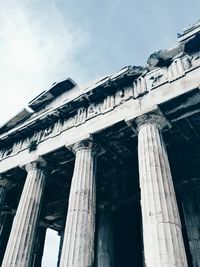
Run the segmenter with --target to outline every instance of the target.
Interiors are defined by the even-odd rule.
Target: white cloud
[[[0,90],[1,94],[0,103],[0,124],[7,120],[39,93],[47,88],[55,81],[72,75],[78,77],[78,74],[80,80],[85,78],[78,63],[75,62],[74,55],[88,43],[88,35],[82,32],[77,28],[67,23],[63,13],[53,4],[42,6],[27,6],[25,2],[4,1],[0,7],[0,23],[1,27],[0,34]]]

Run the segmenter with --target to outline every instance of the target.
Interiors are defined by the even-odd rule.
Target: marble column
[[[114,265],[114,252],[113,254],[114,249],[113,244],[113,230],[112,215],[112,211],[111,211],[104,209],[100,209],[98,219],[98,225],[97,244],[97,267],[113,267]]]
[[[171,173],[167,154],[160,130],[164,125],[164,120],[160,115],[152,114],[147,114],[149,115],[139,117],[136,121],[138,125],[138,143],[139,165],[139,175],[141,194],[141,203],[143,227],[143,241],[144,247],[145,267],[184,267],[188,266],[185,251],[182,234],[181,224],[176,199]]]
[[[187,192],[182,192],[182,197],[183,195],[182,201],[183,209],[185,220],[187,232],[188,237],[189,241],[190,252],[192,257],[193,266],[196,267],[200,267],[200,216],[200,212],[199,214],[200,206],[200,202],[199,189],[198,187],[196,188],[198,189]]]
[[[95,172],[95,163],[96,149],[94,144],[90,141],[83,141],[73,146],[73,150],[76,152],[76,156],[74,169],[74,173],[72,179],[69,199],[68,206],[68,211],[67,216],[62,250],[60,263],[60,267],[92,267],[94,260],[94,246],[95,224],[96,189]]]
[[[2,186],[0,186],[0,263],[1,263],[3,255],[5,248],[6,245],[4,239],[5,241],[4,234],[5,236],[4,230],[5,232],[5,218],[6,216],[1,213],[4,206],[4,203],[6,192],[5,188]]]
[[[25,168],[27,172],[27,176],[22,193],[18,206],[16,214],[14,218],[12,227],[10,235],[3,260],[2,267],[9,267],[13,266],[18,267],[29,267],[31,263],[32,258],[32,254],[36,233],[36,229],[38,221],[45,182],[44,162],[40,161],[41,162],[33,162],[26,165]]]
[[[2,263],[4,254],[9,236],[10,231],[13,219],[14,213],[12,209],[6,205],[6,198],[8,190],[11,188],[11,184],[8,180],[1,177],[0,178],[0,264]]]

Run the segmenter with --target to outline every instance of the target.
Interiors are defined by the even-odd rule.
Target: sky
[[[158,50],[168,48],[176,44],[176,35],[184,28],[200,19],[200,0],[194,0],[112,0],[53,0],[5,0],[0,0],[0,90],[1,94],[0,101],[0,125],[2,125],[24,107],[37,95],[50,87],[53,82],[69,77],[73,78],[79,85],[119,70],[126,65],[145,65],[150,54]],[[58,242],[58,235],[51,233],[45,249],[45,258],[43,262],[43,267],[56,267],[56,261],[51,260],[55,251],[54,259],[56,257]]]

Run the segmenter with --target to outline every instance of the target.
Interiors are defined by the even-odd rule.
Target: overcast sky
[[[48,89],[52,83],[66,77],[71,77],[79,84],[95,79],[103,75],[117,71],[126,65],[144,65],[149,55],[157,50],[170,47],[176,43],[176,34],[185,27],[199,20],[200,0],[194,0],[122,0],[53,0],[13,0],[0,1],[0,84],[1,88],[0,107],[0,125],[5,122],[42,91]],[[54,247],[55,238],[51,237],[51,246],[49,255],[43,263],[44,267],[52,267],[56,266],[51,258]]]

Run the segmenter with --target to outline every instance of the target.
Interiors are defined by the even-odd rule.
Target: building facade
[[[150,56],[145,67],[137,66],[128,66],[116,73],[105,77],[86,86],[79,86],[70,78],[52,85],[50,89],[43,92],[29,103],[28,107],[24,109],[0,128],[0,261],[2,267],[37,267],[41,266],[46,231],[47,227],[56,230],[60,236],[60,246],[58,260],[58,267],[125,267],[130,266],[145,267],[200,267],[200,261],[200,105],[200,22],[178,34],[178,44],[171,49],[158,51]]]

